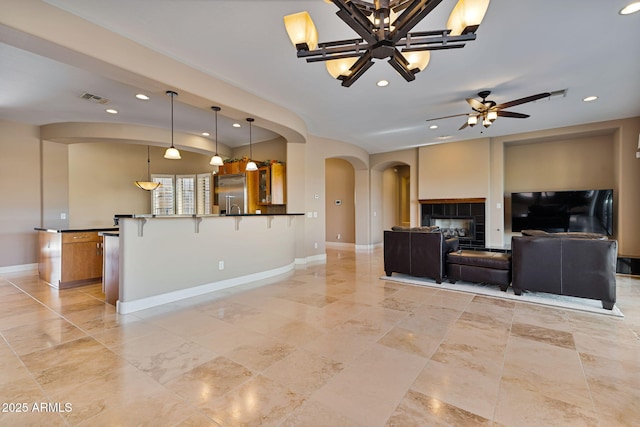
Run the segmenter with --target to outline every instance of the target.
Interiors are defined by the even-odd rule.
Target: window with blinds
[[[152,202],[152,213],[155,215],[171,215],[175,213],[174,205],[175,207],[174,183],[175,177],[172,175],[152,175],[151,177],[153,182],[160,182],[162,185],[155,190],[151,192]]]
[[[196,175],[176,175],[176,186],[175,190],[176,198],[176,214],[195,214],[196,210],[195,183],[196,179]]]
[[[162,186],[151,192],[152,202],[152,213],[155,215],[162,215],[185,214],[189,215],[198,214],[211,214],[211,173],[204,173],[196,175],[152,175],[151,177],[153,182],[160,182]]]
[[[203,174],[198,174],[197,177],[196,196],[197,194],[196,202],[197,210],[197,214],[211,214],[211,173],[205,173]]]

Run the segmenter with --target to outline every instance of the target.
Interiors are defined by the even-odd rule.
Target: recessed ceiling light
[[[376,85],[379,87],[385,87],[389,85],[389,82],[386,80],[381,80],[376,83]]]
[[[110,114],[118,114],[118,111],[114,109],[106,109],[105,111]]]
[[[204,136],[210,136],[210,133],[206,132],[202,132],[201,135]]]
[[[438,127],[438,125],[431,125],[429,128],[433,130],[437,129]]]
[[[629,4],[622,9],[620,10],[619,14],[623,15],[627,15],[640,11],[640,2],[634,2]]]
[[[597,100],[599,98],[596,96],[588,96],[583,99],[584,102],[589,102]]]
[[[242,126],[238,123],[234,123],[232,126],[236,128],[240,128]]]
[[[141,93],[137,94],[136,93],[135,97],[140,100],[147,100],[151,99],[146,95]]]

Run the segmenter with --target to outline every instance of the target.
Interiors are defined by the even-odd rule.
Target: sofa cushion
[[[607,236],[603,234],[598,233],[576,232],[559,232],[549,233],[545,231],[541,230],[522,230],[521,232],[523,236],[542,236],[554,238],[573,238],[588,239],[607,240]]]
[[[447,254],[447,263],[473,266],[489,268],[501,270],[510,270],[511,255],[505,253],[478,251],[458,251]]]
[[[550,234],[545,231],[541,230],[537,230],[525,229],[526,230],[522,230],[521,233],[524,236],[544,236]]]

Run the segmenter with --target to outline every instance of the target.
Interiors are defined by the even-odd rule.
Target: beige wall
[[[505,171],[504,175],[505,189],[505,197],[512,192],[524,191],[557,190],[600,189],[613,188],[615,184],[614,163],[614,149],[613,132],[612,134],[536,143],[507,145],[504,150],[505,160]]]
[[[325,161],[326,181],[326,194],[327,202],[325,207],[326,221],[326,242],[355,243],[355,202],[354,198],[355,182],[355,172],[353,166],[345,160],[332,158]],[[337,200],[341,204],[335,204]]]
[[[68,145],[47,141],[42,141],[42,215],[41,222],[44,227],[55,229],[69,228],[69,158]]]
[[[150,213],[150,193],[135,187],[134,180],[147,180],[147,146],[113,143],[81,143],[69,145],[69,228],[104,227],[113,225],[113,214]],[[189,152],[185,150],[181,151],[182,160],[168,160],[163,158],[165,147],[150,147],[151,157],[151,174],[186,174],[211,173],[213,169],[209,164],[210,156]]]
[[[253,161],[260,162],[271,160],[278,160],[286,163],[287,153],[287,146],[286,141],[282,138],[278,138],[276,139],[252,144]],[[250,152],[249,145],[244,145],[246,146],[238,147],[232,150],[231,158],[241,158],[245,156],[249,157]]]
[[[478,139],[474,140],[426,146],[419,149],[419,199],[466,198],[487,198],[489,194],[490,172],[490,139]]]
[[[24,124],[0,120],[0,178],[0,195],[2,199],[0,206],[0,272],[2,267],[32,264],[37,262],[37,235],[33,230],[40,225],[40,187],[41,183],[40,164],[40,150],[39,131],[38,127]]]

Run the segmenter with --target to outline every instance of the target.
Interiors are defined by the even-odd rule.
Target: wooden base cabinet
[[[99,281],[102,276],[103,255],[102,250],[102,238],[97,231],[61,232],[39,231],[40,256],[39,261],[39,274],[40,278],[56,288],[63,289]]]

